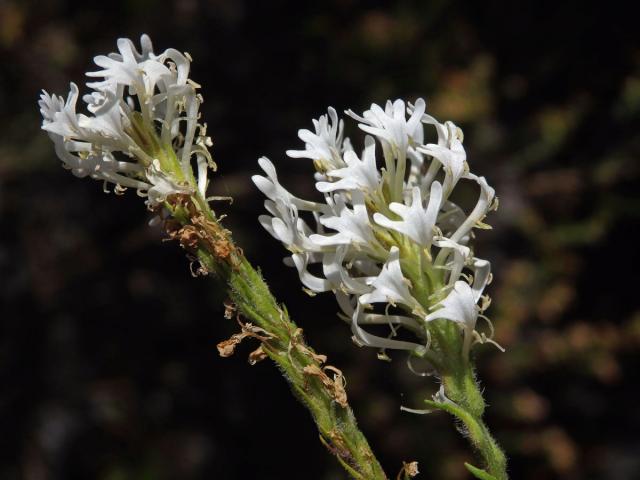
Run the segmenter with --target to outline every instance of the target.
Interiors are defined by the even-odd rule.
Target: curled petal
[[[358,345],[384,349],[409,350],[410,351],[422,352],[426,349],[424,345],[377,336],[366,332],[360,325],[362,314],[362,307],[360,303],[358,303],[354,311],[351,324],[353,336],[354,340]]]
[[[343,264],[345,256],[348,250],[348,246],[342,245],[337,247],[335,253],[331,252],[325,253],[323,261],[323,272],[328,280],[345,292],[351,294],[363,294],[368,292],[372,289],[367,283],[370,279],[369,277],[357,278],[352,278],[347,271]]]
[[[326,279],[310,274],[307,269],[309,258],[306,254],[293,254],[291,257],[298,271],[301,282],[309,289],[315,292],[324,292],[332,289],[332,283]]]
[[[474,281],[472,287],[474,298],[476,302],[480,299],[486,286],[489,282],[491,277],[491,265],[489,261],[483,259],[475,258],[473,260]]]
[[[495,198],[495,190],[489,185],[484,177],[479,177],[473,174],[467,174],[467,177],[477,182],[481,190],[477,203],[474,209],[465,221],[460,226],[451,237],[452,240],[458,242],[471,231],[472,228],[482,221],[492,206]]]

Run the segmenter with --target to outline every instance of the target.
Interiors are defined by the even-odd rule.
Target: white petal
[[[407,282],[402,273],[399,256],[399,249],[395,246],[391,248],[388,260],[383,267],[378,277],[374,278],[370,283],[374,290],[370,293],[360,296],[359,300],[361,304],[384,303],[396,303],[404,305],[412,309],[419,308],[419,303],[411,294],[408,287]]]
[[[452,240],[458,242],[469,233],[476,223],[484,219],[485,216],[491,207],[495,198],[495,190],[490,186],[488,184],[485,177],[479,177],[470,173],[465,176],[477,182],[481,189],[481,191],[476,205],[470,215],[451,237]]]
[[[483,293],[484,289],[487,285],[489,281],[491,274],[491,265],[489,261],[482,259],[474,258],[473,264],[474,276],[474,281],[472,287],[474,298],[476,302],[479,300]]]
[[[412,204],[408,207],[402,204],[394,203],[390,204],[390,209],[401,217],[403,221],[395,221],[391,220],[379,213],[374,214],[374,221],[381,226],[397,231],[406,235],[415,242],[425,247],[432,244],[434,233],[434,228],[440,207],[442,196],[442,189],[439,182],[433,182],[427,208],[423,209],[420,187],[414,187],[412,191]]]
[[[259,190],[272,201],[281,200],[289,204],[295,205],[298,210],[308,210],[317,211],[322,210],[322,206],[318,203],[306,201],[294,196],[279,183],[275,167],[271,161],[265,157],[261,157],[258,161],[259,165],[268,176],[252,175],[252,180]]]
[[[362,162],[357,156],[354,151],[350,150],[344,153],[344,157],[347,167],[328,171],[325,176],[341,179],[334,182],[329,182],[323,181],[316,183],[316,187],[319,191],[324,193],[339,190],[363,189],[369,191],[373,191],[378,188],[380,181],[380,174],[376,166],[375,153],[375,142],[372,137],[367,136],[364,149]]]
[[[326,279],[315,276],[311,274],[307,271],[307,267],[309,258],[306,254],[295,254],[291,256],[298,271],[301,282],[309,289],[316,292],[324,292],[332,289],[332,284]]]
[[[381,337],[371,334],[362,329],[359,324],[362,316],[362,307],[359,302],[353,314],[351,325],[354,338],[357,344],[376,348],[405,350],[414,351],[425,351],[425,346],[423,345],[404,341],[394,340],[389,338]]]
[[[472,289],[469,284],[463,281],[457,281],[454,285],[454,287],[445,299],[440,304],[442,308],[435,311],[425,317],[426,322],[438,319],[447,319],[462,324],[468,329],[473,330],[477,320],[478,310]]]
[[[353,243],[374,248],[378,246],[378,243],[374,236],[372,228],[370,224],[363,193],[355,190],[351,195],[351,200],[353,204],[353,211],[346,206],[345,200],[340,196],[335,196],[334,199],[336,203],[334,209],[334,215],[324,215],[319,218],[322,225],[338,232],[338,235],[311,235],[309,239],[321,245],[339,245]]]

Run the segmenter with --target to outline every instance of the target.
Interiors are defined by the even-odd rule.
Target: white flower
[[[410,310],[421,309],[419,302],[411,295],[407,280],[403,275],[400,263],[399,249],[396,247],[392,247],[389,253],[389,257],[378,276],[369,282],[373,288],[372,292],[363,295],[359,297],[359,302],[363,304],[383,303],[398,304],[408,306]]]
[[[338,119],[336,110],[331,107],[328,110],[328,115],[323,115],[317,120],[312,120],[315,128],[315,133],[307,129],[302,129],[298,131],[298,135],[301,140],[305,142],[305,150],[287,150],[287,155],[293,158],[308,158],[314,160],[321,170],[327,171],[342,168],[344,165],[341,155],[343,148],[343,121]]]
[[[39,103],[43,119],[42,128],[47,131],[64,166],[78,176],[86,176],[114,184],[118,191],[130,186],[147,197],[147,205],[153,207],[163,202],[169,195],[184,193],[206,196],[208,167],[214,166],[207,148],[211,143],[205,132],[204,126],[198,123],[198,111],[202,99],[195,91],[196,85],[188,77],[190,63],[186,56],[173,49],[169,49],[159,55],[154,55],[150,38],[144,34],[141,38],[142,51],[138,52],[129,39],[118,39],[118,53],[95,57],[95,63],[103,69],[86,75],[99,79],[87,85],[95,90],[83,96],[89,115],[77,112],[78,87],[72,82],[66,103],[59,97],[43,91]],[[192,171],[191,158],[195,156],[196,172]]]
[[[372,104],[369,110],[365,111],[361,117],[350,110],[346,111],[347,114],[360,122],[359,127],[364,131],[377,137],[390,146],[393,151],[400,152],[405,152],[410,143],[414,143],[415,136],[422,138],[422,130],[421,119],[425,109],[425,103],[423,99],[418,99],[413,112],[408,120],[406,118],[406,109],[404,101],[399,99],[393,102],[387,102],[384,110],[376,104]]]
[[[422,147],[418,147],[418,151],[431,156],[441,164],[445,172],[444,189],[444,193],[443,198],[448,198],[451,192],[462,176],[467,172],[466,153],[462,144],[462,136],[459,129],[451,122],[446,122],[444,126],[435,122],[438,132],[439,139],[438,144],[428,144]]]
[[[324,246],[335,246],[349,244],[363,248],[370,247],[371,249],[378,248],[379,244],[374,235],[367,211],[363,194],[356,190],[352,195],[353,210],[349,209],[344,199],[340,196],[334,196],[335,205],[332,205],[333,214],[325,214],[320,217],[320,223],[324,226],[338,232],[337,234],[329,235],[314,234],[310,236],[311,241]]]
[[[156,89],[163,93],[172,87],[186,85],[188,78],[190,63],[186,56],[174,49],[169,49],[159,55],[154,55],[151,40],[146,34],[141,36],[142,54],[137,51],[131,40],[122,38],[117,40],[117,46],[120,53],[112,53],[107,56],[95,56],[94,61],[102,70],[87,73],[87,76],[102,78],[102,80],[86,84],[91,88],[100,91],[109,90],[119,85],[125,85],[129,87],[132,94],[149,103],[156,93]]]
[[[266,157],[262,157],[258,160],[259,166],[263,169],[267,176],[265,177],[258,175],[251,176],[252,180],[259,190],[268,198],[274,201],[281,200],[288,204],[294,205],[299,209],[304,210],[319,211],[323,210],[322,205],[314,202],[305,201],[294,196],[279,183],[275,167],[271,161]]]
[[[40,111],[43,118],[43,129],[52,134],[62,137],[71,138],[80,132],[76,110],[76,106],[79,93],[77,85],[71,82],[69,93],[65,102],[62,97],[55,95],[50,95],[44,90],[39,101]]]
[[[397,203],[391,203],[388,208],[394,213],[401,217],[403,221],[394,221],[379,213],[375,213],[373,217],[375,222],[384,227],[397,231],[406,235],[420,245],[426,247],[431,245],[434,235],[434,229],[440,207],[442,196],[442,188],[439,182],[433,182],[427,208],[423,207],[421,192],[419,187],[414,187],[412,193],[412,202],[410,206]]]
[[[493,328],[489,319],[480,314],[481,309],[477,304],[479,293],[477,289],[471,287],[466,281],[456,281],[454,287],[444,300],[443,299],[437,307],[441,307],[425,317],[427,322],[439,319],[446,319],[460,324],[463,328],[464,334],[463,354],[466,358],[473,343],[493,343],[499,350],[504,351],[502,347],[490,338],[493,332]],[[491,330],[489,338],[483,333],[479,333],[475,330],[477,321],[480,316],[487,321]]]
[[[439,304],[441,308],[431,313],[425,317],[426,322],[438,319],[447,319],[461,324],[466,329],[472,331],[475,327],[479,311],[474,294],[469,284],[463,281],[456,281],[453,288],[444,300]]]
[[[459,241],[469,233],[473,227],[484,228],[488,227],[482,221],[490,209],[494,208],[495,190],[489,185],[484,177],[479,177],[469,172],[466,177],[477,182],[481,189],[479,197],[476,205],[471,213],[468,217],[453,234],[450,238],[454,241]]]
[[[303,219],[299,218],[297,207],[293,203],[289,203],[278,197],[275,201],[269,200],[265,200],[265,208],[274,216],[262,215],[258,218],[261,224],[272,236],[283,243],[287,249],[294,253],[319,250],[319,246],[310,241],[308,237],[312,233],[311,229]]]
[[[471,249],[454,241],[449,238],[444,237],[440,237],[434,240],[434,244],[440,247],[441,249],[435,263],[438,265],[445,265],[448,270],[448,285],[452,285],[459,279],[463,269],[471,257]],[[445,263],[451,255],[452,253],[453,255],[452,261]]]
[[[347,166],[343,168],[327,171],[326,176],[341,179],[334,182],[321,181],[316,183],[317,190],[324,193],[339,190],[349,190],[362,189],[366,191],[375,191],[380,185],[380,174],[376,167],[375,148],[375,140],[368,135],[365,140],[365,147],[361,161],[355,152],[351,150],[344,153],[344,161]]]

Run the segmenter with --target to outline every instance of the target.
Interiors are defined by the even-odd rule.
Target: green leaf
[[[467,469],[477,478],[483,480],[498,480],[494,476],[481,469],[478,468],[470,464],[465,462],[464,464]]]

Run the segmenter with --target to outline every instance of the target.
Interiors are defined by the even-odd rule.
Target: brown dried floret
[[[315,361],[320,364],[326,363],[327,359],[326,355],[318,354],[316,353],[307,346],[304,340],[303,333],[303,329],[299,328],[296,328],[291,335],[287,351],[288,356],[290,361],[293,363],[293,358],[292,360],[291,353],[294,348],[303,354],[310,357]]]
[[[273,338],[267,331],[250,323],[242,323],[238,320],[242,331],[239,333],[233,334],[230,338],[219,343],[217,346],[220,356],[224,357],[228,357],[234,354],[236,346],[240,344],[246,337],[250,337],[255,338],[262,342],[265,342]],[[251,353],[255,355],[257,363],[259,355],[256,350]],[[251,362],[251,356],[250,358],[250,364]]]
[[[262,346],[261,344],[257,349],[253,351],[249,354],[248,361],[250,365],[254,365],[268,357]]]
[[[344,376],[340,370],[332,366],[321,367],[314,364],[304,366],[303,372],[310,376],[317,377],[335,401],[344,408],[348,407]],[[326,374],[326,370],[333,372],[334,374],[332,379]]]
[[[218,259],[228,261],[232,258],[232,254],[237,251],[235,246],[230,240],[229,232],[218,223],[207,219],[202,214],[192,215],[191,220],[194,226],[198,228],[199,234],[202,241],[207,246],[209,251],[215,255]]]
[[[224,313],[224,318],[228,319],[232,319],[233,317],[236,313],[237,309],[235,305],[231,300],[227,299],[224,303],[225,310]]]
[[[397,480],[403,480],[408,478],[412,478],[416,477],[419,473],[418,466],[418,461],[413,461],[408,463],[403,461],[403,466],[396,479]]]

